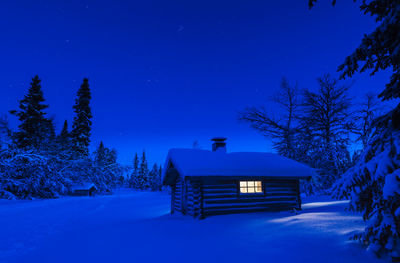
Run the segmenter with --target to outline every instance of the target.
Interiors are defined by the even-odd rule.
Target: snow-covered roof
[[[89,183],[89,182],[87,183],[77,184],[72,186],[72,188],[71,186],[72,191],[79,190],[89,190],[94,187],[96,190],[97,188],[94,183]]]
[[[168,154],[163,175],[163,180],[165,181],[170,162],[182,177],[191,176],[257,176],[282,177],[309,178],[313,173],[313,169],[303,164],[276,154],[260,152],[238,152],[226,153],[222,151],[213,151],[194,149],[171,149]]]

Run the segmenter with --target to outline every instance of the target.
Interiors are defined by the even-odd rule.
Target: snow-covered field
[[[325,197],[304,200],[303,211],[298,215],[288,212],[241,214],[210,217],[203,220],[197,220],[190,217],[169,214],[169,196],[164,193],[136,192],[125,190],[111,196],[85,197],[72,197],[55,200],[20,201],[0,201],[0,262],[160,262],[325,262],[383,262],[364,250],[358,243],[347,241],[350,234],[363,228],[363,223],[360,216],[343,211],[346,201],[332,201]]]

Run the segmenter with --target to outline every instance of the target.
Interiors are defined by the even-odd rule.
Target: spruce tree
[[[104,166],[106,162],[106,150],[102,141],[101,141],[97,149],[94,154],[95,156],[94,161],[95,159],[95,163],[99,166]]]
[[[143,151],[140,164],[138,178],[139,176],[140,182],[140,189],[147,189],[150,187],[149,172],[148,165],[146,157],[145,151]]]
[[[159,191],[161,186],[161,178],[159,173],[159,169],[157,164],[154,164],[151,171],[149,172],[150,188],[153,191]]]
[[[12,133],[10,128],[7,116],[1,116],[0,119],[0,151],[3,150],[4,150],[10,147],[12,143],[11,138]]]
[[[94,153],[94,160],[97,165],[103,167],[111,165],[116,163],[117,155],[116,150],[114,149],[110,149],[104,146],[103,142],[101,141],[98,147]]]
[[[52,155],[57,154],[57,143],[55,130],[54,119],[50,118],[45,120],[42,132],[43,136],[42,144],[41,148],[49,153],[54,154]]]
[[[157,173],[155,172],[158,171],[154,169],[155,165],[158,170],[158,168],[155,163],[152,168],[149,172],[148,177],[150,189],[151,191],[155,191],[156,185],[156,177]]]
[[[106,164],[108,165],[115,164],[117,161],[117,151],[114,149],[112,149],[106,148]]]
[[[139,188],[138,176],[139,172],[139,160],[138,155],[136,152],[134,158],[133,163],[133,167],[132,172],[130,178],[130,187],[135,188],[135,189]]]
[[[160,179],[159,182],[160,180],[159,191],[163,191],[162,190],[163,183],[162,178],[163,180],[162,175],[162,167],[160,164],[159,168],[158,175]]]
[[[57,142],[60,153],[64,153],[68,152],[67,155],[69,155],[70,147],[70,134],[68,130],[68,123],[66,119],[63,124],[63,125],[62,129],[60,133],[57,137]]]
[[[16,145],[20,148],[25,149],[32,148],[37,150],[43,147],[48,139],[54,135],[54,126],[51,120],[46,118],[46,113],[43,111],[49,106],[44,103],[45,99],[44,99],[41,85],[41,81],[37,75],[33,78],[28,90],[28,94],[24,96],[23,100],[20,101],[19,110],[10,111],[10,113],[18,117],[20,123],[18,127],[18,131],[15,133],[14,138]]]
[[[73,122],[71,136],[72,146],[75,156],[75,157],[79,157],[88,156],[89,152],[88,148],[90,143],[91,127],[92,123],[91,121],[92,115],[90,106],[91,94],[89,87],[88,79],[84,78],[81,86],[77,93],[77,97],[75,101],[75,105],[73,107],[75,114]]]
[[[63,127],[60,133],[60,138],[64,139],[64,140],[68,139],[69,135],[68,128],[68,124],[67,120],[65,120],[63,126]]]

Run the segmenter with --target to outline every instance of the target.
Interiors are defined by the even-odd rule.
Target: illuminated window
[[[240,193],[262,193],[262,182],[260,181],[240,181]]]

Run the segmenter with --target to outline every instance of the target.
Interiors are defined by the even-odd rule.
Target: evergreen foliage
[[[75,114],[72,127],[71,136],[72,149],[73,149],[75,157],[88,156],[89,152],[88,148],[90,143],[91,127],[92,123],[91,121],[92,115],[90,106],[91,94],[89,87],[88,79],[85,78],[77,93],[77,97],[75,101],[75,105],[73,107]]]
[[[391,128],[378,128],[369,144],[358,159],[356,165],[348,170],[341,179],[337,181],[334,187],[334,196],[341,199],[350,199],[350,210],[362,212],[363,217],[367,224],[364,232],[355,236],[355,238],[361,240],[363,244],[367,244],[369,249],[375,252],[379,255],[390,253],[393,258],[400,258],[400,238],[399,234],[400,224],[400,132]]]
[[[149,189],[150,187],[150,182],[148,165],[146,157],[145,151],[143,151],[141,159],[138,173],[138,177],[139,189]]]
[[[97,165],[103,167],[109,166],[115,164],[117,160],[117,154],[115,149],[110,149],[104,146],[103,142],[101,141],[97,149],[94,153],[94,160]]]
[[[54,139],[54,126],[52,120],[47,118],[44,110],[48,108],[48,105],[44,104],[45,100],[42,92],[41,81],[37,75],[32,80],[28,92],[20,102],[19,105],[19,110],[10,111],[13,115],[17,116],[20,122],[18,130],[14,135],[14,139],[17,146],[21,149],[43,149],[50,140]]]
[[[54,198],[69,193],[73,185],[91,182],[95,184],[100,193],[111,192],[120,182],[125,168],[116,163],[117,155],[115,150],[106,148],[102,143],[94,154],[94,158],[86,155],[90,132],[90,120],[91,116],[89,104],[90,93],[86,79],[79,92],[74,109],[77,114],[74,120],[74,129],[72,133],[68,132],[68,124],[66,120],[60,134],[56,137],[53,118],[46,118],[44,110],[49,106],[44,104],[43,94],[41,90],[40,79],[36,76],[32,81],[31,86],[28,93],[20,103],[20,110],[11,112],[17,116],[20,122],[17,132],[12,132],[8,125],[7,118],[0,118],[0,198],[15,199]],[[75,147],[72,147],[72,138],[74,138]]]
[[[150,189],[153,191],[161,191],[162,185],[161,180],[161,176],[158,165],[156,164],[154,164],[151,171],[149,173]]]
[[[68,124],[67,120],[65,120],[61,131],[57,138],[57,140],[59,147],[60,153],[65,153],[66,155],[70,155],[71,140],[69,131],[68,130]]]
[[[130,174],[129,186],[135,189],[142,190],[162,191],[161,172],[161,168],[155,163],[150,171],[148,168],[148,164],[145,152],[144,150],[140,159],[139,158],[137,152],[134,158],[132,170]]]
[[[2,117],[0,117],[0,150],[5,150],[12,146],[12,142],[11,138],[12,136],[12,132],[10,128],[9,127],[9,123],[6,115]]]
[[[69,131],[68,130],[68,124],[67,120],[65,120],[63,126],[63,127],[60,133],[59,137],[60,137],[62,141],[67,141],[69,139],[70,135]]]

